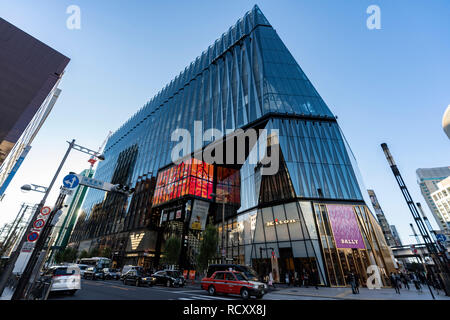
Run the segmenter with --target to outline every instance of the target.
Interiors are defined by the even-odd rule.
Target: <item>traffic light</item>
[[[120,184],[115,184],[111,189],[111,191],[121,193],[128,195],[130,195],[135,192],[135,188],[131,188],[128,186]]]

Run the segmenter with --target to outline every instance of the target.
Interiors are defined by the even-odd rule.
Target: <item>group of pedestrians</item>
[[[400,290],[403,284],[404,289],[410,290],[409,284],[411,281],[415,288],[419,292],[423,292],[422,286],[428,283],[430,285],[437,291],[440,289],[440,285],[436,278],[429,272],[427,277],[421,272],[396,272],[398,273],[391,272],[390,277],[390,281],[392,286],[395,290],[397,294],[400,294]]]
[[[309,272],[305,269],[304,269],[300,272],[299,273],[296,269],[294,272],[288,270],[285,274],[285,283],[289,286],[305,287],[307,288],[310,286],[314,286],[317,290],[318,288],[319,279],[317,271],[313,269]]]
[[[301,273],[296,270],[293,272],[289,270],[285,272],[284,279],[285,284],[289,286],[306,287],[313,286],[318,290],[319,278],[317,270],[313,269],[309,272],[304,268]],[[274,279],[273,273],[271,272],[264,277],[265,282],[271,287],[275,288]]]

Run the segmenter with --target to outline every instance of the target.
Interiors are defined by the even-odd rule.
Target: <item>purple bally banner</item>
[[[328,214],[336,245],[337,248],[348,248],[365,249],[364,243],[354,211],[352,206],[346,205],[329,205],[328,203],[327,208]]]

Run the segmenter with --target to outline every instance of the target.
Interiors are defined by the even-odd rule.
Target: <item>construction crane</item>
[[[107,136],[100,147],[99,147],[97,155],[102,153],[105,146],[108,140],[112,134],[112,131],[109,131]],[[97,161],[98,160],[94,157],[96,156],[91,156],[89,160],[88,161],[91,165],[90,169],[91,169],[92,171],[93,167]]]

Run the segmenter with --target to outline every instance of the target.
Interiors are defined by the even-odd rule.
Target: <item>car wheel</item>
[[[171,281],[169,280],[167,280],[166,285],[166,287],[171,287]]]
[[[249,297],[249,292],[247,288],[243,288],[241,291],[241,297],[245,300],[247,300]]]
[[[139,288],[139,280],[136,280],[135,284],[137,288],[138,286]]]
[[[208,289],[209,296],[210,295],[215,295],[216,291],[214,286],[211,285]]]

